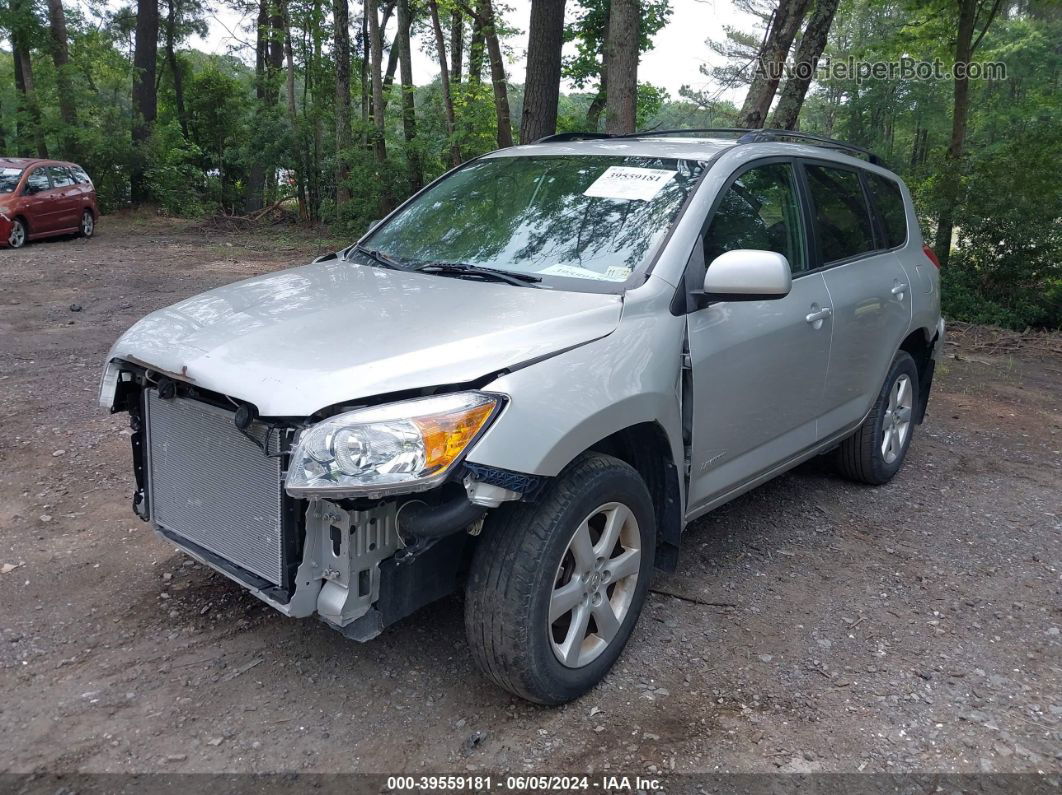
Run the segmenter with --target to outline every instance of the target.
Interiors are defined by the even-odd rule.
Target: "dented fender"
[[[613,334],[500,377],[484,389],[509,395],[509,403],[467,457],[475,463],[537,475],[554,476],[582,452],[608,436],[635,425],[650,422],[660,424],[667,436],[676,466],[684,460],[681,409],[681,363],[685,318],[672,316],[667,309],[674,289],[663,280],[651,279],[644,286],[627,293],[620,324]]]

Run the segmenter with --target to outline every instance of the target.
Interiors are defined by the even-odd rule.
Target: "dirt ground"
[[[894,483],[875,489],[848,484],[814,461],[709,515],[689,529],[679,572],[658,580],[629,648],[603,685],[577,703],[555,709],[532,707],[491,686],[475,671],[466,651],[458,597],[424,609],[364,646],[348,641],[316,620],[286,620],[225,578],[179,554],[132,515],[129,442],[124,416],[109,416],[95,404],[104,353],[119,333],[146,312],[244,276],[304,262],[331,247],[307,232],[218,232],[191,223],[136,217],[102,219],[96,239],[43,242],[0,256],[0,771],[323,771],[420,772],[915,771],[1062,771],[1062,476],[1062,359],[1029,351],[1007,353],[953,343],[940,367],[927,423],[917,430],[908,461]]]

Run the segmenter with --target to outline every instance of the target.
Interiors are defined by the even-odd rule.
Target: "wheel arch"
[[[919,327],[913,330],[900,344],[899,350],[907,352],[914,360],[918,376],[918,401],[914,419],[917,424],[921,424],[924,418],[929,396],[935,362],[933,356],[936,340],[937,329],[932,329]]]
[[[657,422],[647,421],[619,430],[593,444],[588,450],[613,456],[632,466],[642,478],[652,498],[657,528],[656,567],[673,572],[677,566],[682,524],[682,499],[679,470],[674,461],[666,430]]]

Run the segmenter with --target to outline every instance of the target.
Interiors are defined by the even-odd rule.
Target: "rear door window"
[[[67,187],[75,184],[73,177],[67,169],[63,167],[49,167],[48,171],[51,177],[52,183],[55,188]]]
[[[37,168],[28,175],[24,189],[26,194],[30,194],[39,193],[50,189],[51,187],[47,170],[43,168]]]
[[[805,238],[793,166],[788,163],[771,163],[748,169],[733,182],[721,199],[704,239],[704,255],[706,266],[722,253],[737,249],[767,250],[783,254],[789,262],[792,271],[796,273],[806,269],[804,242]]]
[[[875,249],[870,213],[858,174],[853,170],[806,164],[805,169],[813,207],[815,231],[824,264],[851,258]]]
[[[91,181],[86,172],[82,168],[75,166],[70,169],[73,176],[77,183],[82,184],[90,184]]]
[[[903,245],[907,238],[907,218],[902,194],[898,184],[894,181],[875,174],[866,173],[868,187],[884,237],[884,247],[893,248]]]

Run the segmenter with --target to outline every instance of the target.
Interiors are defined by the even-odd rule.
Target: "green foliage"
[[[170,214],[189,217],[201,216],[204,211],[203,197],[204,177],[200,164],[202,153],[194,143],[185,140],[176,122],[156,125],[143,153],[147,165],[145,177],[151,195],[162,209]]]
[[[575,42],[576,54],[563,60],[563,75],[580,89],[599,82],[601,74],[601,55],[607,32],[608,12],[611,0],[578,0],[576,20],[566,26],[564,37],[566,42]],[[672,13],[669,0],[641,0],[642,12],[639,29],[639,52],[645,52],[652,48],[652,37],[665,26]]]
[[[927,239],[942,207],[944,175],[952,168],[959,175],[960,193],[955,219],[957,229],[951,261],[942,274],[944,311],[951,318],[1021,328],[1032,326],[1058,327],[1062,320],[1060,220],[1062,216],[1062,192],[1057,177],[1057,164],[1062,162],[1062,56],[1056,44],[1062,39],[1062,19],[1047,6],[1030,3],[1026,12],[1003,15],[994,21],[974,55],[976,61],[1006,63],[1006,81],[971,80],[970,112],[964,157],[957,163],[944,158],[951,131],[952,80],[825,80],[815,85],[801,112],[801,129],[851,141],[874,150],[903,177],[911,189]],[[957,22],[955,4],[936,0],[844,0],[831,32],[826,55],[835,60],[894,61],[902,57],[950,64]]]
[[[209,55],[187,47],[190,36],[203,33],[206,15],[203,0],[168,0],[161,4],[158,116],[151,139],[136,152],[131,144],[131,63],[136,17],[132,5],[102,9],[66,3],[70,61],[61,76],[76,97],[77,123],[71,130],[58,113],[58,76],[51,55],[45,4],[37,0],[0,0],[0,30],[9,44],[15,35],[31,49],[36,104],[16,93],[11,54],[0,55],[0,139],[6,154],[35,154],[39,129],[51,156],[79,161],[93,177],[104,213],[128,205],[131,164],[142,157],[153,202],[173,214],[244,213],[249,205],[296,196],[304,221],[325,221],[353,235],[409,194],[411,163],[418,162],[426,182],[449,169],[454,142],[465,161],[496,148],[495,102],[486,61],[477,85],[467,79],[471,24],[465,15],[465,80],[452,86],[457,141],[449,140],[438,77],[416,74],[416,140],[404,140],[398,85],[390,93],[385,122],[387,159],[378,163],[370,145],[375,127],[363,114],[361,42],[354,4],[351,76],[353,127],[345,156],[351,200],[337,208],[336,94],[331,4],[320,0],[286,0],[294,72],[289,99],[286,68],[257,75],[248,49],[237,56]],[[954,169],[960,186],[953,259],[943,275],[945,311],[952,317],[1014,326],[1059,326],[1062,301],[1062,190],[1056,173],[1062,158],[1062,20],[1055,0],[1008,2],[979,45],[976,60],[1006,62],[1006,81],[973,81],[965,155],[953,164],[944,155],[951,129],[952,81],[827,79],[814,83],[800,115],[800,129],[849,140],[877,151],[909,184],[926,234],[941,210],[945,169]],[[842,0],[825,54],[835,61],[950,60],[957,23],[955,0]],[[711,82],[703,91],[683,87],[676,101],[658,86],[638,85],[639,128],[731,127],[739,114],[725,92],[747,79],[747,63],[778,0],[731,0],[738,9],[760,20],[760,30],[723,29],[707,46],[725,59],[702,69]],[[599,85],[609,0],[578,0],[570,5],[564,75],[577,90],[559,98],[558,131],[583,131]],[[645,52],[671,15],[670,0],[643,0],[640,51]],[[509,7],[494,3],[504,54],[516,54],[506,39],[521,26]],[[420,45],[436,56],[423,3],[412,3]],[[174,68],[167,53],[171,9],[174,57],[183,88],[185,114],[179,112]],[[512,124],[519,125],[523,94],[521,85],[508,85]],[[439,0],[447,43],[459,0]],[[393,43],[393,18],[386,43]]]

